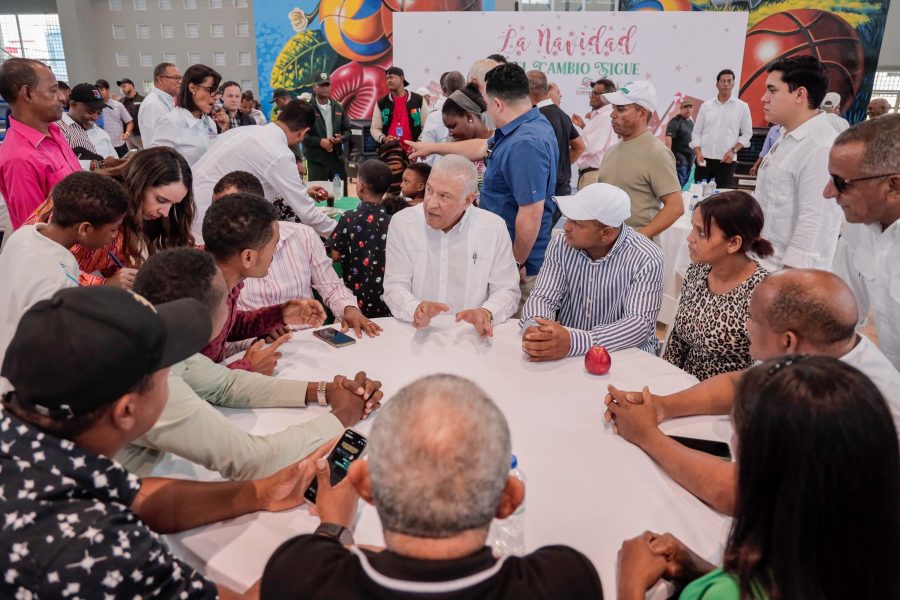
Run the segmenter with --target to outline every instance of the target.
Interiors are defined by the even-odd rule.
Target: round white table
[[[372,378],[382,380],[387,402],[398,388],[426,374],[446,372],[468,377],[481,385],[505,413],[511,430],[513,449],[527,478],[525,533],[528,551],[550,544],[568,544],[590,557],[599,572],[606,597],[614,599],[617,552],[623,540],[647,530],[670,531],[705,558],[719,563],[730,520],[706,506],[667,477],[643,451],[614,434],[603,421],[603,400],[607,383],[632,391],[648,384],[654,392],[669,393],[692,385],[696,380],[667,362],[636,349],[612,353],[611,373],[601,377],[586,373],[581,356],[548,363],[528,363],[522,357],[519,328],[514,320],[496,327],[493,339],[481,340],[468,323],[455,324],[450,316],[441,316],[422,331],[390,318],[377,320],[385,329],[377,339],[365,338],[348,347],[336,349],[313,337],[310,331],[298,332],[283,349],[276,376],[316,380],[363,370]],[[168,537],[175,552],[213,579],[243,591],[261,576],[267,558],[282,542],[295,535],[313,531],[319,522],[302,507],[281,513],[257,513]],[[236,425],[262,435],[313,418],[326,409],[302,409],[222,410]],[[731,438],[731,425],[724,417],[693,417],[663,424],[665,432],[725,441]],[[362,502],[355,537],[360,544],[384,544],[376,511]],[[179,458],[168,457],[153,474],[212,480],[218,476]],[[371,420],[355,427],[365,435],[371,430]]]

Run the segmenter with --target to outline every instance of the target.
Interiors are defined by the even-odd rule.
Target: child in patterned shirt
[[[372,159],[364,162],[359,168],[356,191],[361,201],[356,210],[345,212],[331,236],[334,250],[331,257],[341,262],[345,284],[356,296],[360,310],[370,318],[391,316],[390,311],[382,300],[385,267],[386,239],[391,216],[385,208],[382,199],[392,184],[392,173],[390,167],[381,161]]]

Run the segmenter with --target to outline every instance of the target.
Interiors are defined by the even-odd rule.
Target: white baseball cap
[[[834,108],[840,106],[841,102],[841,97],[838,93],[834,92],[830,92],[825,95],[820,107],[824,109],[827,108]]]
[[[307,102],[310,102],[312,98],[312,94],[308,92],[302,92],[298,97],[299,100]]]
[[[603,94],[603,98],[616,107],[631,104],[636,104],[645,108],[654,113],[657,102],[657,93],[654,86],[648,81],[644,80],[638,80],[626,84],[614,92]]]
[[[583,188],[573,195],[554,197],[561,212],[567,219],[578,220],[594,220],[611,227],[620,227],[631,215],[631,204],[630,199],[626,192],[615,186],[604,183],[594,183]]]

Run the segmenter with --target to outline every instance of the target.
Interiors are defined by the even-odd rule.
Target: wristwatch
[[[482,307],[481,306],[481,310],[485,311],[488,315],[489,323],[492,324],[493,322],[493,316],[491,311],[486,308]]]
[[[326,395],[326,389],[327,383],[324,381],[319,381],[317,385],[316,397],[317,401],[320,406],[325,407],[328,405]]]
[[[352,545],[355,543],[350,529],[338,524],[323,522],[322,521],[313,534],[334,538],[344,545]]]

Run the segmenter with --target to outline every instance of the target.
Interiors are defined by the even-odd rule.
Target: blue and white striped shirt
[[[563,235],[555,236],[550,243],[534,289],[524,306],[520,327],[533,325],[535,316],[557,321],[569,330],[571,337],[569,356],[584,355],[593,345],[601,345],[612,351],[635,347],[656,354],[659,344],[655,334],[655,325],[662,299],[664,257],[660,249],[648,238],[623,225],[620,235],[606,256],[594,261],[584,251],[573,248],[567,244]]]

